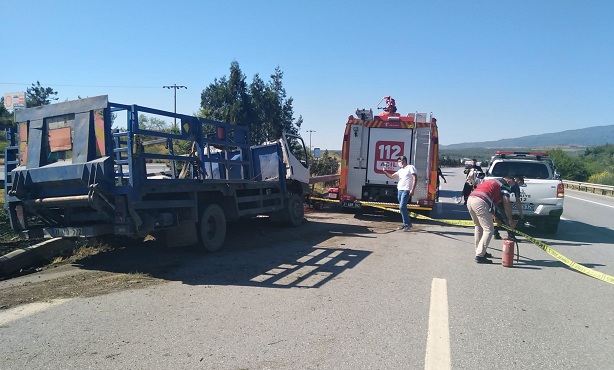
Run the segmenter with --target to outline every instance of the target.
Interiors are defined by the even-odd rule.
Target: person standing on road
[[[409,231],[412,226],[407,207],[410,198],[414,193],[417,180],[417,172],[415,166],[408,164],[407,157],[403,156],[398,158],[399,170],[393,173],[388,172],[387,166],[383,166],[382,172],[389,178],[400,178],[397,184],[399,207],[403,224],[399,229],[405,231]]]
[[[524,176],[516,174],[518,175],[514,175],[514,183],[511,187],[511,191],[515,196],[515,204],[518,211],[518,216],[520,220],[523,220],[524,218],[520,196],[520,187],[524,185]],[[494,232],[494,239],[502,239],[499,232],[500,228],[498,225],[501,220],[497,220],[497,225]],[[508,231],[508,239],[510,234]]]
[[[479,173],[483,173],[483,170],[481,166],[477,165],[477,161],[474,157],[471,161],[471,166],[465,169],[464,172],[467,176],[466,175],[466,180],[464,184],[463,191],[464,204],[466,205],[468,196],[475,187],[475,180],[476,180],[475,176]]]
[[[512,185],[515,181],[511,175],[505,175],[503,178],[491,179],[484,181],[473,190],[468,197],[467,206],[468,210],[475,225],[474,235],[475,253],[475,262],[481,264],[489,264],[493,262],[488,258],[493,256],[486,251],[492,238],[494,231],[494,214],[495,208],[502,202],[505,214],[509,221],[509,227],[513,229],[516,225],[517,221],[512,219],[512,211],[511,204],[509,199]]]
[[[442,172],[441,168],[438,166],[437,170],[438,178],[437,176],[436,191],[436,202],[439,202],[440,184],[440,179],[441,177],[444,181],[444,183],[447,183],[447,181]]]

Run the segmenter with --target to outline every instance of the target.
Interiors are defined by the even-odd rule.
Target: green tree
[[[170,132],[170,124],[162,119],[155,117],[149,117],[143,114],[139,114],[139,126],[144,129],[155,131]]]
[[[297,134],[303,122],[302,115],[296,121],[293,116],[293,98],[291,97],[287,98],[287,94],[282,82],[283,78],[283,73],[278,65],[275,70],[275,74],[271,75],[271,80],[269,87],[274,95],[270,97],[276,99],[273,101],[275,112],[280,114],[275,115],[276,120],[273,121],[273,137],[269,139],[280,137],[283,131]]]
[[[283,73],[278,66],[271,76],[271,80],[267,83],[260,78],[259,74],[255,75],[251,84],[247,84],[245,76],[241,70],[238,62],[234,61],[231,64],[229,77],[224,76],[213,81],[201,94],[201,108],[198,115],[202,117],[248,127],[250,131],[250,142],[257,143],[279,139],[283,131],[297,134],[302,123],[302,116],[295,120],[292,103],[294,99],[288,98],[282,82],[283,78]]]
[[[27,108],[40,106],[49,104],[53,101],[58,100],[58,98],[53,96],[59,94],[50,87],[42,87],[38,80],[36,84],[32,84],[32,86],[26,90],[26,106]]]
[[[321,158],[317,159],[311,159],[310,172],[312,176],[319,176],[324,175],[337,174],[339,170],[339,160],[333,156],[331,156],[328,150],[325,150]]]
[[[223,76],[219,79],[216,78],[201,94],[201,109],[199,113],[202,117],[224,122],[245,126],[248,124],[250,99],[247,89],[246,78],[240,69],[238,62],[232,61],[230,68],[230,77]]]
[[[8,111],[4,105],[4,97],[0,97],[0,128],[3,129],[9,126],[14,125],[14,117],[12,113]]]
[[[557,170],[563,179],[574,181],[587,181],[589,176],[589,172],[586,167],[586,165],[582,158],[569,156],[564,150],[558,148],[553,150],[549,150],[548,153],[552,158],[557,166]]]

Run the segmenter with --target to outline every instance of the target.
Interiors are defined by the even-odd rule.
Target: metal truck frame
[[[391,204],[398,204],[396,185],[398,181],[387,178],[381,169],[386,164],[392,173],[398,169],[397,158],[405,155],[410,163],[417,168],[417,181],[415,190],[407,209],[426,215],[434,208],[436,193],[438,159],[439,151],[437,121],[433,116],[425,113],[413,113],[403,117],[395,111],[385,111],[374,117],[372,109],[356,110],[356,116],[350,115],[346,124],[342,145],[339,197],[342,208],[359,210],[366,206],[385,207]]]
[[[15,111],[18,133],[8,131],[10,145],[5,151],[5,204],[12,229],[27,238],[74,237],[95,237],[105,235],[141,237],[151,234],[165,239],[168,246],[200,244],[209,252],[221,249],[225,238],[227,222],[263,214],[290,225],[298,226],[304,219],[303,199],[309,188],[309,172],[305,144],[299,136],[286,133],[277,141],[254,146],[249,145],[249,133],[246,127],[134,105],[111,103],[105,95],[96,97]],[[180,124],[174,130],[148,130],[138,121],[141,114],[174,119]],[[113,122],[121,113],[126,114],[127,129],[112,129]],[[169,168],[161,173],[149,173],[154,161]]]

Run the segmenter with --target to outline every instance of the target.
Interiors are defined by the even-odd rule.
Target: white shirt
[[[397,186],[397,190],[411,190],[412,182],[412,175],[417,173],[415,166],[409,164],[395,172],[394,175],[398,175],[399,179]]]

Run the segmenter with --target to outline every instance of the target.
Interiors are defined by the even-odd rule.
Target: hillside
[[[470,142],[447,145],[441,145],[441,150],[456,150],[460,149],[485,148],[497,149],[508,148],[531,148],[568,147],[585,148],[614,143],[614,125],[598,126],[586,128],[562,131],[560,132],[526,136],[515,138],[503,139],[495,141],[475,142]]]

